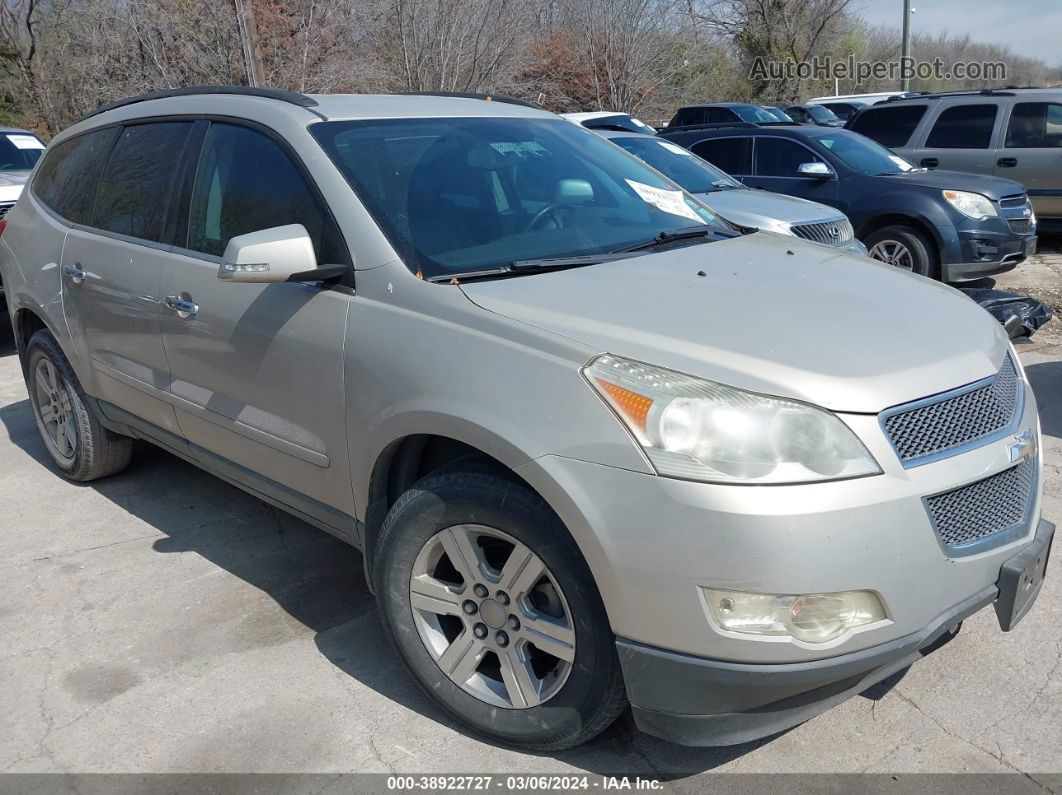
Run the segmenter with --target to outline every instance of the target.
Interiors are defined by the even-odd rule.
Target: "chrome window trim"
[[[903,461],[886,427],[886,420],[893,416],[952,399],[991,385],[998,376],[1003,364],[1002,360],[996,374],[958,388],[907,403],[887,408],[878,414],[879,427],[904,470],[914,468],[959,455],[995,442],[1015,432],[1020,424],[1024,413],[1025,403],[1025,381],[1021,369],[1009,351],[1006,356],[1016,372],[1017,392],[1014,411],[1009,423],[997,431],[974,439],[968,442],[933,453]]]

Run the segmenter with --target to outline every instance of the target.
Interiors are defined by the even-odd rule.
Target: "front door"
[[[90,367],[91,393],[173,433],[178,429],[168,395],[169,371],[159,327],[160,282],[166,249],[166,222],[171,192],[182,150],[192,126],[191,122],[162,122],[126,126],[120,132],[104,167],[91,212],[85,225],[73,228],[67,235],[61,263],[64,310],[71,333],[84,347]]]
[[[753,175],[743,181],[750,186],[802,198],[836,207],[839,203],[839,185],[837,177],[821,178],[799,174],[799,166],[805,163],[822,163],[834,169],[824,158],[800,142],[780,137],[758,136],[753,138],[754,144]]]
[[[1012,106],[1001,146],[995,150],[995,175],[1018,181],[1025,186],[1037,215],[1043,218],[1062,219],[1062,102],[1018,102]]]
[[[207,131],[187,210],[186,248],[171,257],[162,274],[161,295],[170,302],[162,310],[162,336],[170,369],[169,388],[183,436],[211,457],[212,465],[234,465],[233,476],[246,482],[239,469],[248,470],[290,496],[284,500],[326,524],[339,527],[354,512],[346,448],[343,344],[349,297],[342,291],[295,283],[239,284],[217,279],[224,247],[233,236],[298,222],[310,232],[321,264],[350,262],[340,234],[308,176],[285,146],[262,131],[234,124],[213,122]]]

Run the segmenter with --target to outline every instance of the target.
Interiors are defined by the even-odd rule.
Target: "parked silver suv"
[[[864,109],[848,123],[849,128],[873,139],[919,166],[999,176],[1018,181],[1024,185],[1037,217],[1053,228],[1062,228],[1062,88],[1015,88],[904,96]],[[1009,222],[1020,233],[1037,220],[1031,214],[1027,219]]]
[[[958,292],[883,264],[768,232],[740,235],[655,171],[598,136],[546,112],[506,102],[411,96],[300,96],[266,89],[182,89],[118,103],[58,135],[0,236],[0,261],[31,402],[46,448],[63,475],[82,482],[118,472],[129,462],[134,437],[151,441],[364,550],[365,569],[396,651],[427,694],[467,728],[494,741],[531,749],[568,748],[600,733],[630,703],[642,730],[686,744],[734,744],[791,727],[909,664],[955,631],[966,616],[993,603],[1005,631],[1024,615],[1039,592],[1054,526],[1040,519],[1039,429],[1034,398],[1001,325]]]

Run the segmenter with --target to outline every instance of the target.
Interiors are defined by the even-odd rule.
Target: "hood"
[[[839,219],[845,217],[837,210],[828,206],[796,197],[766,191],[743,189],[730,189],[698,194],[698,198],[724,218],[743,226],[762,227],[764,218],[775,219],[792,224]]]
[[[30,175],[30,171],[0,171],[0,202],[8,202],[17,200]]]
[[[979,306],[954,289],[880,263],[772,233],[760,232],[747,236],[664,251],[598,265],[501,280],[468,283],[461,287],[470,300],[487,310],[576,340],[599,352],[612,353],[746,389],[796,399],[842,412],[875,413],[890,406],[944,391],[995,374],[1009,345],[1001,326]]]
[[[906,184],[928,188],[975,192],[996,200],[1004,196],[1025,193],[1025,188],[1018,182],[1004,178],[947,170],[934,169],[930,170],[921,170],[879,177],[889,183]]]

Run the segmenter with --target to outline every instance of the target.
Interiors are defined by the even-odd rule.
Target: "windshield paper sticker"
[[[11,143],[19,149],[45,149],[45,144],[35,137],[31,135],[21,134],[7,134],[6,136]]]
[[[676,154],[693,157],[692,152],[682,147],[667,141],[660,140],[656,142],[664,148]]]
[[[656,188],[629,179],[625,179],[629,186],[647,203],[667,213],[691,219],[702,224],[705,220],[693,210],[686,202],[682,191],[673,191]]]

